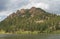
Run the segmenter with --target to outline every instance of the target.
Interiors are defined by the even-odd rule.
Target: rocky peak
[[[37,10],[36,9],[35,7],[34,7],[32,7],[29,12],[32,13]]]
[[[26,10],[25,9],[21,9],[20,12],[21,14],[25,14]]]
[[[42,13],[44,11],[42,9],[34,7],[30,8],[32,9],[25,9],[17,10],[16,13],[11,14],[10,18],[11,16],[11,18],[17,16],[21,16],[21,15],[25,16],[26,14],[30,14],[32,18],[33,17],[36,15],[38,15]]]
[[[20,10],[17,10],[16,13],[20,13]]]
[[[36,7],[32,7],[31,9],[36,9]]]
[[[10,18],[8,17],[12,18],[16,16],[16,15],[14,11],[12,14],[7,17]]]

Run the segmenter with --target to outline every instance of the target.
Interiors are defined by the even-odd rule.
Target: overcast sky
[[[30,8],[34,6],[37,7],[41,8],[49,12],[56,13],[56,14],[60,14],[60,0],[0,0],[0,21],[7,17],[8,15],[17,10],[23,8]]]

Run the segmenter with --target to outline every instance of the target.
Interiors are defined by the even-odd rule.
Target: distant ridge
[[[57,14],[52,14],[47,12],[40,8],[33,7],[30,9],[25,9],[17,10],[15,14],[15,12],[10,15],[5,19],[1,22],[0,23],[0,30],[4,30],[6,32],[12,33],[10,32],[14,33],[18,31],[34,31],[47,32],[51,32],[57,30],[59,30],[60,28],[60,16],[55,15]]]

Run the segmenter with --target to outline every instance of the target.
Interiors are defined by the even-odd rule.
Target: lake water
[[[21,34],[17,35],[12,34],[14,35],[10,34],[11,35],[6,34],[2,34],[4,35],[0,34],[0,39],[60,39],[60,35],[58,34],[59,35],[55,34],[51,35],[53,34],[45,34],[33,35],[19,35]]]

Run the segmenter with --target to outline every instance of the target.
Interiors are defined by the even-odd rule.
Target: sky
[[[60,14],[60,0],[0,0],[0,21],[4,19],[11,14],[13,13],[11,12],[14,12],[19,9],[19,10],[23,8],[25,9],[29,8],[28,9],[34,6],[35,7],[41,8],[48,12],[55,13],[56,14]]]

